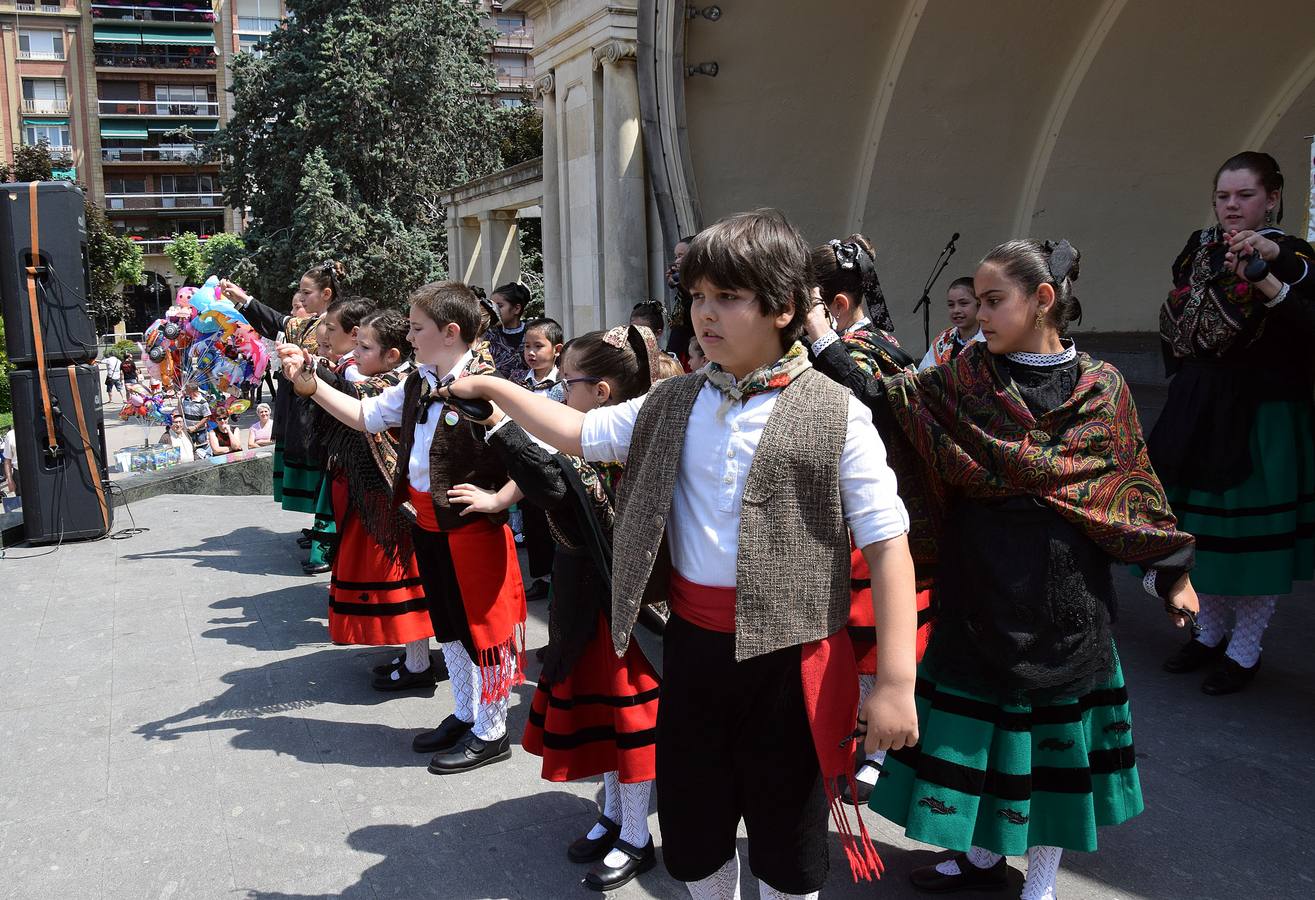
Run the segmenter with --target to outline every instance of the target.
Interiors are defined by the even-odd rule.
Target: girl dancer
[[[975,340],[984,340],[977,322],[977,314],[980,304],[974,292],[973,277],[965,276],[954,279],[947,290],[947,307],[951,326],[936,336],[928,350],[918,365],[919,370],[946,363],[958,355],[969,342]]]
[[[279,390],[275,397],[274,437],[274,498],[286,509],[313,514],[324,475],[323,462],[317,448],[309,441],[309,424],[313,405],[288,390]],[[328,260],[308,270],[300,279],[294,298],[294,306],[299,303],[307,313],[304,319],[286,315],[254,299],[238,285],[226,280],[219,283],[223,294],[233,302],[262,337],[275,339],[281,332],[285,343],[297,346],[309,357],[318,354],[317,333],[326,309],[341,293],[340,285],[345,273],[340,263]],[[329,571],[327,556],[329,546],[325,536],[332,533],[333,521],[317,517],[311,532],[310,558],[302,567],[308,575]]]
[[[489,348],[495,367],[502,376],[517,382],[524,378],[528,368],[523,358],[522,346],[525,335],[525,325],[522,320],[525,309],[531,301],[529,290],[518,282],[498,286],[490,298],[500,317],[490,328],[487,334]]]
[[[926,492],[910,509],[931,519],[914,530],[935,537],[939,553],[935,587],[937,621],[920,671],[917,690],[921,743],[889,754],[869,805],[918,840],[967,853],[912,872],[913,886],[930,892],[1005,886],[1004,854],[1028,854],[1023,900],[1053,900],[1061,849],[1096,850],[1096,826],[1118,824],[1142,811],[1126,689],[1109,628],[1114,601],[1110,559],[1146,567],[1145,587],[1163,600],[1179,625],[1198,605],[1187,574],[1192,562],[1192,537],[1178,530],[1147,457],[1131,396],[1118,371],[1083,354],[1062,334],[1080,312],[1073,290],[1078,274],[1078,252],[1067,244],[1016,239],[989,252],[974,276],[986,346],[975,342],[946,365],[878,380],[863,373],[847,355],[830,346],[819,355],[818,366],[866,398],[888,439],[906,441],[905,452],[922,463],[921,479],[901,484],[901,493]]]
[[[861,826],[855,836],[833,786],[852,760],[858,678],[845,624],[850,605],[847,527],[869,560],[877,615],[880,677],[859,718],[871,750],[903,746],[917,739],[912,694],[916,613],[905,517],[881,443],[864,408],[841,388],[812,370],[799,336],[812,283],[808,246],[777,211],[765,210],[726,218],[698,235],[681,263],[680,282],[691,290],[693,324],[711,362],[702,372],[663,380],[643,397],[584,413],[528,394],[497,378],[465,379],[449,388],[458,395],[493,399],[528,430],[554,446],[594,461],[627,460],[626,479],[616,522],[612,599],[612,641],[617,652],[625,652],[642,602],[670,599],[672,614],[664,633],[664,679],[656,742],[656,782],[666,868],[698,899],[738,897],[737,826],[745,820],[749,861],[764,897],[815,896],[827,874],[827,806],[844,831],[847,856],[856,877],[880,872],[880,863]]]
[[[603,775],[605,801],[599,820],[588,833],[570,845],[567,856],[575,862],[598,862],[585,876],[586,885],[601,892],[618,888],[657,863],[648,827],[649,798],[654,776],[654,735],[658,706],[658,678],[637,644],[631,643],[619,658],[610,645],[613,502],[623,470],[619,462],[589,463],[578,457],[548,453],[513,422],[497,413],[488,440],[527,499],[545,511],[558,544],[553,565],[555,592],[549,618],[549,643],[522,744],[527,751],[543,757],[542,778],[557,783]],[[651,330],[633,326],[586,334],[567,345],[561,365],[569,408],[583,412],[624,402],[645,392],[656,377],[654,366],[663,355]]]
[[[400,427],[394,502],[409,503],[415,517],[411,538],[435,636],[442,646],[456,708],[437,728],[414,738],[415,751],[433,754],[428,770],[436,775],[464,772],[511,757],[505,720],[511,689],[522,680],[525,602],[515,547],[503,513],[487,514],[458,510],[450,492],[460,484],[492,490],[507,487],[506,470],[485,447],[483,429],[464,420],[436,395],[440,381],[494,371],[472,349],[490,323],[472,289],[455,281],[423,285],[410,298],[408,338],[419,364],[419,372],[376,396],[359,399],[331,388],[307,362],[302,348],[287,343],[279,348],[285,374],[326,411],[355,430],[376,434]]]
[[[316,420],[316,436],[322,443],[331,477],[334,516],[340,536],[330,585],[329,626],[331,640],[336,644],[405,645],[403,653],[375,671],[374,688],[385,692],[418,687],[433,687],[437,676],[429,655],[429,640],[433,632],[412,546],[409,523],[392,502],[392,490],[397,468],[397,438],[393,433],[362,434],[322,412]],[[408,321],[395,311],[368,312],[354,329],[355,341],[350,363],[320,371],[326,385],[359,398],[376,396],[399,384],[409,369]],[[339,324],[345,327],[351,318],[338,310]],[[329,319],[335,317],[336,305],[329,310]]]
[[[1269,154],[1246,151],[1226,161],[1215,176],[1214,209],[1218,224],[1192,234],[1173,266],[1174,288],[1161,309],[1160,332],[1168,373],[1173,375],[1165,407],[1149,439],[1151,457],[1185,528],[1197,537],[1200,556],[1194,579],[1202,591],[1199,633],[1163,665],[1168,672],[1185,673],[1211,666],[1200,688],[1208,695],[1223,695],[1243,689],[1260,668],[1262,638],[1280,595],[1289,594],[1294,581],[1309,580],[1315,570],[1315,445],[1312,441],[1312,373],[1308,358],[1313,329],[1308,309],[1315,298],[1315,262],[1307,242],[1281,232],[1283,176]]]

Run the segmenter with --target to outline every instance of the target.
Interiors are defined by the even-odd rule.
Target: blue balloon
[[[218,276],[210,276],[206,281],[190,298],[190,302],[199,315],[211,310],[226,316],[232,321],[243,324],[249,324],[248,320],[234,305],[231,301],[218,293]],[[203,323],[197,321],[196,326],[200,331],[208,333],[218,330],[218,325],[210,321]]]

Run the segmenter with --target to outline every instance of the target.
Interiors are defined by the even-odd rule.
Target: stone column
[[[478,265],[481,246],[481,230],[479,220],[474,216],[459,217],[450,211],[448,219],[449,278],[471,284],[483,286],[478,269]]]
[[[604,327],[627,323],[632,305],[648,298],[646,193],[637,77],[635,66],[636,44],[631,40],[613,39],[593,50],[594,66],[603,68],[602,169],[602,238]]]
[[[559,191],[557,117],[554,74],[549,72],[536,80],[535,87],[543,99],[542,121],[543,141],[542,163],[543,195],[541,218],[541,235],[544,285],[545,315],[560,322],[569,329],[562,279],[560,216],[561,201]]]
[[[479,215],[480,247],[477,284],[482,287],[491,295],[495,287],[501,284],[519,279],[520,259],[516,210],[492,210]]]

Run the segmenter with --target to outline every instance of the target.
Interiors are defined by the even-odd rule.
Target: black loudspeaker
[[[0,183],[0,303],[5,321],[8,355],[15,366],[34,364],[37,356],[37,334],[41,336],[46,359],[52,363],[94,360],[97,352],[96,328],[88,313],[87,300],[90,290],[84,201],[81,190],[68,181],[38,182],[34,198],[29,183]],[[33,264],[32,218],[36,209],[38,254],[36,283],[37,321],[33,321],[27,282],[27,267]]]
[[[38,373],[34,370],[18,370],[11,373],[21,504],[27,540],[36,544],[95,538],[108,533],[112,519],[108,490],[104,486],[108,479],[98,367],[91,364],[68,367],[52,367],[47,371],[56,444],[55,452],[50,451],[46,416]]]

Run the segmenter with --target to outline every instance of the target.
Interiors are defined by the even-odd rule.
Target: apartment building
[[[480,0],[481,21],[484,27],[497,31],[489,56],[495,75],[498,88],[495,99],[503,105],[519,105],[526,102],[534,102],[533,91],[534,71],[531,56],[534,46],[533,30],[524,13],[504,11],[502,3]]]

